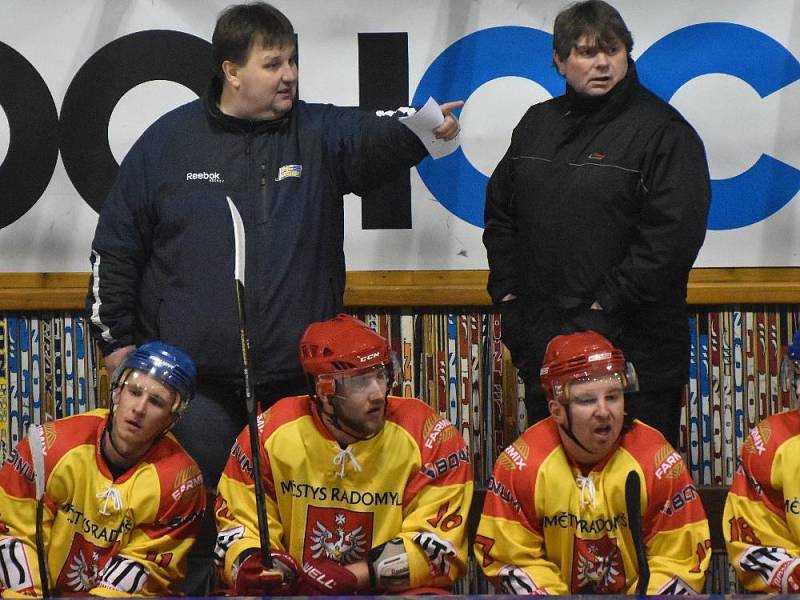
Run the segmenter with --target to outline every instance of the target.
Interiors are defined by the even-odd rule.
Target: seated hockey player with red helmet
[[[191,402],[195,385],[195,366],[188,354],[158,341],[144,344],[126,356],[112,379],[112,410],[100,409],[31,427],[28,437],[18,444],[0,471],[0,587],[4,597],[42,596],[45,581],[54,596],[83,595],[114,596],[177,596],[186,573],[186,559],[205,509],[206,493],[199,468],[169,431]],[[44,481],[42,529],[37,532],[36,474]],[[44,582],[39,565],[46,561],[47,576]]]
[[[747,591],[760,593],[795,594],[800,593],[800,465],[800,363],[800,331],[796,331],[784,357],[781,370],[783,390],[790,393],[790,410],[769,416],[754,426],[740,448],[740,458],[730,491],[727,495],[723,519],[723,529],[729,560]]]
[[[467,557],[466,524],[472,495],[473,477],[469,451],[458,430],[419,400],[389,396],[396,371],[387,341],[360,321],[342,313],[330,320],[310,324],[300,342],[301,362],[313,388],[312,395],[284,398],[259,416],[259,442],[273,569],[267,570],[262,564],[248,429],[238,437],[222,475],[215,509],[218,533],[216,553],[221,584],[239,595],[337,595],[357,593],[412,593],[428,587],[448,588],[465,573]]]
[[[637,589],[641,571],[639,566],[629,512],[626,502],[626,481],[631,470],[638,475],[639,510],[649,581],[644,590],[647,594],[694,594],[703,592],[705,574],[710,560],[710,536],[707,520],[695,486],[681,458],[659,431],[625,415],[625,392],[636,388],[635,372],[619,350],[600,334],[590,331],[554,337],[548,344],[540,373],[551,415],[532,426],[498,457],[489,485],[474,547],[478,564],[501,592],[516,594],[631,594]]]

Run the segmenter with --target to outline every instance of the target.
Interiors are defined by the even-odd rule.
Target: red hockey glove
[[[328,559],[307,560],[299,574],[298,584],[295,591],[296,595],[346,595],[354,593],[357,587],[357,577],[339,563]]]
[[[297,563],[290,555],[284,552],[273,550],[271,554],[273,561],[273,568],[268,570],[263,564],[260,552],[253,552],[242,559],[235,575],[235,595],[240,596],[283,596],[292,594],[298,571]]]

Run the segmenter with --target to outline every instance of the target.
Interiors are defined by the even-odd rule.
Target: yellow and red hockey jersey
[[[193,543],[205,507],[206,495],[199,468],[170,433],[160,438],[140,461],[115,480],[100,453],[99,446],[109,412],[101,409],[47,423],[40,428],[45,457],[45,503],[43,537],[46,549],[50,587],[52,595],[151,596],[177,595],[186,573],[186,557]],[[29,441],[25,438],[13,450],[0,471],[0,559],[5,567],[0,572],[3,596],[41,595],[41,584],[35,539],[36,496]]]
[[[740,461],[726,500],[722,524],[729,560],[748,591],[766,593],[787,593],[787,576],[800,562],[800,412],[794,410],[768,417],[751,430],[740,449]]]
[[[702,592],[711,552],[709,528],[699,494],[679,454],[673,449],[659,432],[636,420],[629,431],[623,432],[615,450],[590,470],[584,470],[569,459],[562,446],[555,421],[549,417],[531,427],[498,457],[491,477],[474,546],[477,563],[502,592],[516,594],[631,594],[638,584],[638,562],[626,510],[625,485],[629,471],[636,471],[640,477],[642,527],[650,576],[647,594],[688,594]]]
[[[369,549],[395,538],[401,538],[409,561],[410,587],[434,586],[448,587],[465,573],[467,557],[467,517],[473,492],[473,476],[470,454],[459,431],[417,399],[388,397],[386,424],[376,436],[342,448],[329,433],[309,396],[284,398],[259,416],[258,426],[271,547],[289,552],[302,565],[310,558],[327,557],[347,565],[365,559]],[[220,481],[216,509],[218,536],[216,552],[223,584],[232,586],[232,569],[235,559],[246,549],[260,547],[248,428],[238,436]]]

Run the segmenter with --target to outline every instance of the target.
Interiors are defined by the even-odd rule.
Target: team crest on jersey
[[[527,464],[527,460],[530,453],[530,448],[527,443],[521,440],[518,440],[511,445],[507,447],[498,459],[498,465],[508,470],[523,469]]]
[[[319,507],[309,506],[307,516],[307,533],[303,553],[304,563],[311,559],[326,558],[344,564],[350,564],[364,559],[367,551],[371,548],[374,514],[354,511],[337,507]]]
[[[679,476],[683,469],[684,464],[679,453],[674,450],[669,444],[664,444],[655,455],[654,460],[656,466],[655,475],[658,480],[664,478],[671,479]]]
[[[55,442],[56,438],[55,424],[51,420],[41,426],[40,430],[41,432],[42,438],[44,441],[44,453],[46,456],[48,450],[52,447]]]
[[[263,433],[265,426],[269,421],[271,415],[269,410],[262,413],[257,416],[257,429],[259,433]]]
[[[763,455],[766,451],[766,446],[771,436],[771,425],[767,422],[761,422],[754,428],[750,430],[750,434],[743,442],[744,449],[751,454]]]
[[[616,539],[606,535],[598,539],[575,539],[573,550],[573,566],[571,590],[575,593],[598,594],[615,593],[624,593],[626,580],[623,561]]]
[[[430,449],[433,448],[434,441],[441,437],[441,442],[446,442],[454,437],[456,430],[448,420],[432,414],[424,421],[422,432],[425,439],[424,446]]]
[[[78,534],[75,534],[72,545],[65,561],[64,566],[58,578],[57,588],[77,593],[84,593],[97,586],[100,572],[101,574],[110,554],[107,548],[102,548],[91,543]]]
[[[173,483],[173,490],[171,494],[172,498],[176,501],[182,497],[189,499],[195,498],[203,481],[202,475],[199,470],[195,465],[191,465],[178,472]]]

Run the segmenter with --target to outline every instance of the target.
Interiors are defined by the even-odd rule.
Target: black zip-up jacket
[[[196,362],[200,376],[207,379],[240,383],[242,371],[233,275],[234,261],[233,227],[225,196],[230,196],[242,216],[246,232],[245,308],[255,384],[301,375],[298,342],[308,323],[332,317],[342,308],[345,277],[343,195],[352,192],[360,195],[400,175],[427,155],[425,149],[411,131],[395,119],[355,109],[298,102],[286,117],[277,121],[247,122],[223,115],[216,106],[221,88],[216,79],[206,96],[164,115],[143,134],[123,161],[116,182],[101,211],[91,251],[92,272],[87,300],[94,335],[105,355],[122,346],[158,339],[186,350]]]
[[[704,239],[710,202],[709,172],[702,142],[694,130],[675,109],[640,85],[632,60],[627,74],[606,96],[592,98],[580,96],[568,87],[567,94],[531,107],[514,130],[510,147],[492,175],[486,193],[484,242],[490,267],[488,291],[503,312],[503,338],[526,381],[537,381],[547,341],[556,334],[592,328],[617,342],[639,371],[641,391],[661,390],[685,384],[688,377],[688,331],[685,299],[688,274]],[[519,300],[501,304],[507,293],[519,296]],[[605,311],[588,310],[596,300]]]

